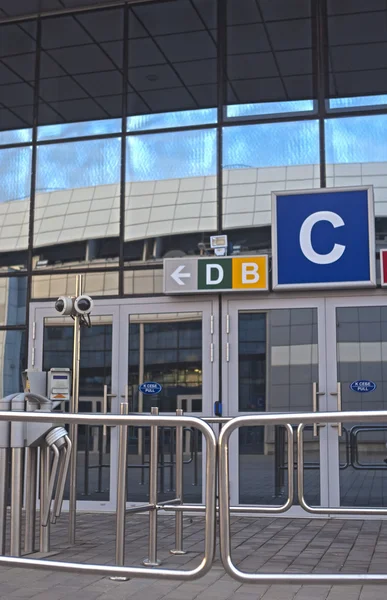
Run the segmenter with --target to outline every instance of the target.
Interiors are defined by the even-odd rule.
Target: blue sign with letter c
[[[372,286],[376,285],[375,270],[375,253],[374,216],[372,188],[321,189],[295,192],[273,192],[272,210],[273,289],[293,289],[302,288],[307,289]]]
[[[146,395],[150,395],[159,394],[162,390],[162,385],[156,382],[144,382],[138,386],[138,390],[142,393]]]

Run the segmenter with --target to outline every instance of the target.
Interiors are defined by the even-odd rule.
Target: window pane
[[[31,174],[31,147],[23,148],[0,149],[0,167],[1,183],[0,206],[0,267],[15,266],[26,266],[26,251],[28,247],[29,213]]]
[[[331,108],[347,107],[349,102],[355,102],[352,106],[360,106],[380,104],[378,96],[387,93],[386,77],[387,73],[387,9],[384,0],[374,0],[369,3],[365,3],[360,0],[342,1],[328,0],[329,84],[329,97],[335,99],[344,99],[344,102],[336,100],[330,102]],[[361,97],[361,102],[356,104],[356,97]],[[364,101],[368,95],[368,103]],[[381,102],[386,103],[385,97]]]
[[[35,211],[34,245],[38,247],[81,241],[85,242],[119,234],[119,192],[121,145],[120,138],[39,146],[37,160],[37,191]],[[62,255],[63,261],[73,259],[73,254]]]
[[[217,72],[216,19],[217,4],[215,0],[177,0],[179,1],[150,4],[131,7],[129,11],[128,100],[128,115],[143,115],[138,119],[129,118],[128,129],[148,129],[154,127],[166,128],[178,125],[190,125],[198,123],[212,123],[216,118],[216,111],[205,110],[217,106]]]
[[[125,231],[125,240],[131,240],[182,233],[214,230],[216,225],[216,130],[208,130],[129,136],[127,143],[127,197]]]
[[[0,326],[24,325],[26,321],[26,307],[27,285],[27,277],[0,277]]]
[[[23,390],[21,375],[26,366],[27,352],[28,345],[26,341],[26,331],[0,331],[0,394],[2,398],[8,395],[19,392]]]
[[[44,275],[37,275],[32,278],[32,299],[52,298],[55,299],[62,295],[75,295],[75,288],[76,272],[73,274]],[[105,273],[88,273],[83,275],[84,287],[85,293],[93,297],[98,296],[118,295],[118,273],[114,272],[107,272]]]
[[[387,169],[387,154],[386,137],[387,115],[376,115],[372,116],[331,119],[326,121],[327,187],[338,187],[368,185],[374,185],[375,213],[377,217],[387,217],[387,205],[385,181]],[[387,219],[377,220],[377,231],[385,231],[387,226]]]
[[[42,23],[42,46],[40,80],[39,124],[50,126],[40,128],[40,138],[63,137],[120,131],[121,126],[122,102],[123,25],[123,9],[114,9],[45,19]],[[49,125],[61,125],[57,128]],[[64,125],[69,123],[73,126]]]
[[[22,22],[17,24],[0,25],[0,144],[16,143],[31,140],[31,130],[33,118],[33,106],[35,71],[36,45],[36,22]]]
[[[319,141],[317,121],[306,121],[229,127],[223,129],[223,182],[224,186],[223,217],[223,224],[225,228],[261,226],[271,224],[271,192],[281,190],[319,188]]]
[[[267,114],[279,112],[308,111],[313,109],[313,100],[312,49],[312,25],[310,0],[300,0],[296,2],[286,2],[282,0],[227,0],[227,104],[231,106],[227,110],[227,116],[232,117],[253,114]]]

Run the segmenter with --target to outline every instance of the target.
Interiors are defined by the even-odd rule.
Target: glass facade
[[[38,3],[30,2],[27,14],[11,4],[2,11],[0,29],[0,275],[7,290],[24,287],[17,310],[25,316],[16,320],[5,312],[0,328],[26,328],[28,299],[50,298],[71,288],[70,278],[78,269],[95,271],[88,275],[88,289],[97,296],[160,294],[163,257],[202,254],[212,233],[228,232],[234,252],[270,250],[270,195],[273,190],[374,184],[377,233],[382,239],[387,229],[385,123],[387,115],[386,55],[387,35],[385,3],[376,0],[368,5],[361,2],[258,0],[174,0],[82,8],[75,2],[62,14],[56,2],[44,2],[44,15],[38,16]]]

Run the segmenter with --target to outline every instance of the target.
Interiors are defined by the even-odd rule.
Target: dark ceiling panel
[[[166,60],[162,53],[158,48],[152,38],[148,37],[149,38],[135,39],[129,40],[128,57],[130,67],[146,66],[148,65],[165,64]]]
[[[124,13],[123,8],[120,9],[106,10],[83,14],[79,14],[75,18],[91,35],[97,42],[104,42],[116,40],[122,40],[123,36],[123,27]]]
[[[287,93],[290,100],[299,100],[300,98],[309,99],[313,99],[313,89],[311,77],[306,76],[302,75],[297,75],[290,77],[284,77],[284,82]]]
[[[0,86],[6,84],[18,83],[20,80],[17,75],[13,73],[10,69],[0,62]],[[1,102],[1,97],[0,100]]]
[[[18,83],[16,84],[4,86],[0,89],[0,100],[3,105],[10,108],[18,106],[32,105],[33,101],[33,87],[26,83]]]
[[[330,46],[367,43],[387,40],[387,26],[386,11],[381,12],[367,13],[353,15],[339,16],[329,18],[328,23],[329,42]]]
[[[157,66],[144,67],[135,69],[129,69],[129,82],[137,91],[170,88],[181,86],[181,82],[170,66],[166,65],[159,65]]]
[[[276,57],[280,72],[284,76],[309,74],[310,76],[313,70],[312,59],[312,53],[308,50],[290,50],[285,52],[277,52]]]
[[[188,87],[190,92],[194,98],[197,104],[201,108],[211,108],[216,106],[217,102],[217,85],[201,85],[197,86]]]
[[[216,83],[217,77],[217,63],[216,59],[207,59],[209,60],[204,60],[189,62],[179,63],[174,66],[186,86],[202,84]]]
[[[16,55],[23,55],[29,53],[34,53],[36,45],[35,40],[35,33],[36,27],[35,23],[26,23],[22,25],[4,25],[1,27],[0,38],[0,57]]]
[[[387,41],[383,43],[379,43],[363,45],[338,46],[331,49],[331,56],[332,66],[335,71],[344,71],[371,70],[387,67]]]
[[[261,15],[256,0],[240,0],[240,3],[234,2],[227,2],[227,24],[230,26],[235,25],[256,23],[261,21]]]
[[[109,115],[91,99],[79,99],[77,100],[72,100],[60,102],[54,102],[50,103],[50,106],[58,111],[64,118],[66,122],[74,122],[77,120],[81,121],[107,118]]]
[[[343,14],[365,12],[369,12],[375,10],[384,10],[386,6],[385,0],[367,0],[366,2],[363,0],[328,0],[327,5],[328,13],[329,15],[338,14]]]
[[[175,89],[169,89],[153,91],[146,91],[141,94],[153,112],[167,112],[170,110],[171,102],[170,94],[174,94],[175,101],[180,110],[197,109],[197,104],[188,91],[183,87]]]
[[[97,45],[89,45],[80,47],[75,46],[61,49],[51,50],[49,54],[54,59],[69,73],[74,75],[77,74],[111,70],[115,67],[112,62],[101,50]]]
[[[64,16],[60,17],[45,19],[43,23],[42,34],[42,47],[46,49],[69,47],[77,45],[90,44],[92,43],[92,39],[72,16]]]
[[[122,77],[118,71],[109,71],[104,73],[98,73],[79,75],[74,77],[75,81],[79,82],[89,95],[95,97],[102,96],[106,96],[107,92],[112,95],[117,95],[122,94]]]
[[[203,31],[204,32],[184,33],[161,37],[157,37],[156,40],[169,61],[173,63],[183,61],[199,60],[209,58],[215,58],[217,54],[216,45],[207,32]]]
[[[35,54],[20,55],[3,58],[2,62],[21,78],[30,81],[34,81],[35,77]]]
[[[289,50],[303,48],[311,48],[312,44],[312,36],[311,21],[308,19],[302,19],[289,22],[284,21],[280,21],[267,24],[268,34],[274,51],[279,50]]]
[[[231,80],[244,79],[249,79],[273,77],[278,77],[279,74],[272,53],[258,53],[253,55],[250,54],[234,56],[230,56],[228,60],[228,75]]]
[[[133,11],[140,21],[151,35],[163,35],[183,32],[196,31],[204,28],[203,23],[189,0],[179,0],[174,2],[162,2],[158,4],[140,5],[133,8]]]
[[[311,0],[295,0],[291,1],[287,0],[256,0],[260,7],[262,12],[263,18],[266,21],[281,20],[292,20],[311,16]],[[336,2],[340,2],[342,0],[336,0]]]
[[[26,127],[26,123],[18,116],[13,112],[7,109],[0,108],[0,130],[18,129]]]
[[[238,98],[238,103],[245,103],[264,102],[275,101],[283,97],[284,94],[282,82],[277,78],[273,78],[269,79],[254,79],[235,81],[233,83],[233,88]]]
[[[87,97],[87,93],[69,76],[47,79],[41,80],[39,93],[40,97],[47,102],[54,102],[62,100],[77,99]]]

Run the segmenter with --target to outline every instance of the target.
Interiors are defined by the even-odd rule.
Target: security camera
[[[58,299],[55,303],[55,310],[61,314],[61,315],[65,315],[67,316],[72,315],[74,307],[74,298],[70,297],[62,296],[58,298]]]
[[[92,298],[86,295],[81,295],[75,299],[74,306],[75,312],[78,314],[83,315],[90,314],[93,308],[93,302]]]

